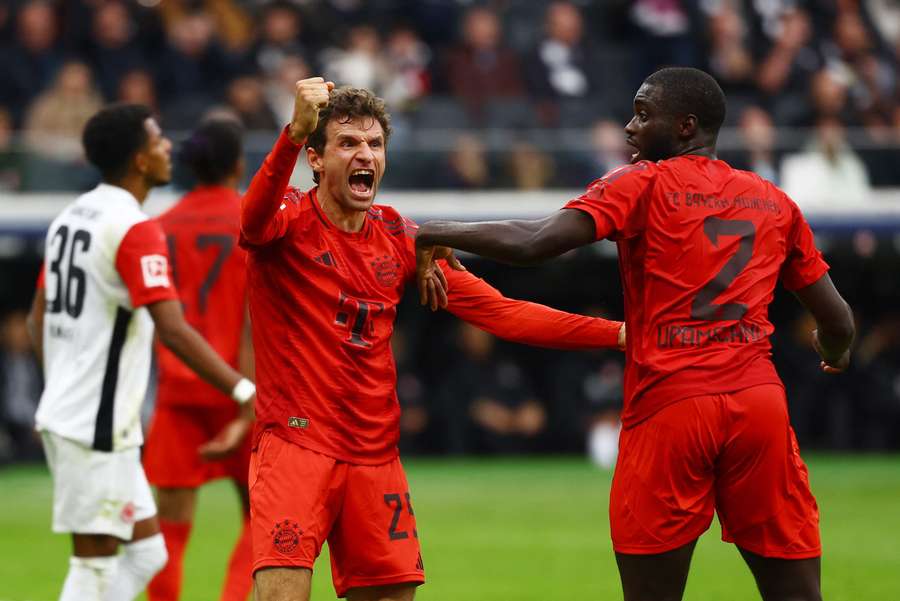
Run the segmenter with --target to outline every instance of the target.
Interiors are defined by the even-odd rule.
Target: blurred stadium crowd
[[[249,130],[272,132],[289,120],[294,81],[321,73],[339,83],[374,89],[387,100],[396,124],[386,187],[455,189],[579,187],[627,158],[621,132],[635,88],[648,73],[663,64],[699,66],[716,75],[729,97],[731,130],[721,139],[722,156],[779,182],[801,202],[864,202],[871,186],[900,186],[896,160],[900,146],[900,9],[894,0],[490,0],[9,0],[0,7],[0,186],[10,191],[86,188],[94,175],[81,164],[78,135],[86,119],[106,101],[137,101],[154,107],[168,132],[187,130],[211,109],[235,112]],[[272,138],[267,134],[257,146],[257,162]]]
[[[634,91],[647,74],[663,64],[694,65],[714,73],[729,96],[729,116],[720,143],[723,158],[781,184],[803,206],[857,206],[868,201],[872,187],[900,187],[900,6],[896,0],[515,0],[6,0],[0,8],[0,192],[82,191],[97,180],[81,159],[80,132],[88,117],[106,102],[117,100],[149,104],[175,139],[212,111],[234,112],[248,129],[248,175],[253,173],[280,127],[290,120],[295,80],[320,73],[339,83],[371,88],[388,100],[394,123],[385,188],[422,190],[579,188],[628,159],[623,133]],[[440,313],[431,314],[405,301],[394,338],[405,452],[606,452],[604,440],[621,402],[622,355],[537,350],[503,344]],[[772,308],[775,360],[788,389],[793,421],[802,446],[844,449],[900,449],[900,237],[893,231],[848,230],[819,241],[861,325],[851,374],[831,380],[820,375],[808,342],[809,325],[792,298],[781,293]],[[467,265],[506,293],[570,310],[623,315],[615,257],[590,247],[539,269],[513,270],[471,259]],[[27,285],[0,290],[0,464],[40,456],[31,428],[42,381],[30,353],[22,310],[32,295]],[[3,280],[33,282],[38,253],[0,250]]]

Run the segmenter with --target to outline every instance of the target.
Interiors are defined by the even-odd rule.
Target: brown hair
[[[308,137],[306,146],[311,148],[321,155],[324,151],[326,143],[326,127],[332,119],[344,124],[357,117],[370,117],[378,121],[382,127],[386,144],[391,134],[390,117],[386,110],[384,100],[378,97],[367,89],[346,87],[333,89],[330,93],[328,105],[320,110],[316,129]],[[314,182],[319,183],[319,174],[314,171],[313,176]]]

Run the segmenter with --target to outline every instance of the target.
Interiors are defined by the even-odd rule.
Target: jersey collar
[[[103,182],[96,187],[95,191],[102,195],[105,202],[109,201],[126,203],[140,209],[141,206],[136,197],[124,188]]]

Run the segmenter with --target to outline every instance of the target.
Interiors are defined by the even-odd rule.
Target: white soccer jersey
[[[42,279],[46,297],[43,336],[45,387],[36,416],[37,429],[51,432],[98,451],[116,451],[141,445],[143,439],[139,415],[149,378],[153,325],[145,304],[178,297],[168,277],[168,260],[164,234],[158,223],[148,218],[133,195],[124,189],[102,183],[64,209],[48,229]]]

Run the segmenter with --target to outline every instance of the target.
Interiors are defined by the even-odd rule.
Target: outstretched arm
[[[320,109],[327,105],[330,91],[335,85],[319,77],[297,81],[294,113],[292,122],[281,134],[275,145],[254,177],[242,200],[241,215],[241,231],[245,240],[252,244],[264,244],[273,240],[284,232],[277,218],[281,209],[286,190],[300,151],[307,137],[315,130]]]
[[[827,273],[815,282],[794,292],[797,298],[816,320],[817,328],[813,333],[813,345],[822,359],[822,369],[828,373],[838,373],[843,371],[849,366],[850,348],[855,335],[855,326],[852,312],[849,306],[836,289],[829,275]]]
[[[442,246],[467,251],[502,262],[520,265],[531,265],[562,254],[567,251],[595,241],[595,226],[592,218],[581,210],[563,209],[552,215],[538,220],[516,220],[470,223],[443,221],[433,221],[420,226],[416,240],[417,250],[424,250],[429,247]]]
[[[511,341],[537,346],[560,349],[624,348],[624,323],[568,313],[535,303],[507,298],[484,281],[466,272],[448,271],[447,276],[449,281],[447,310],[464,320],[494,335]]]

